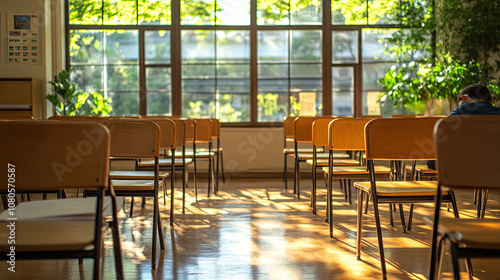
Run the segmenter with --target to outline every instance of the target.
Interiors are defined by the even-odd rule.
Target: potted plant
[[[109,97],[104,97],[100,94],[96,92],[91,93],[78,89],[75,83],[71,82],[69,76],[72,70],[70,68],[69,71],[63,70],[57,75],[54,81],[49,81],[53,88],[54,95],[47,95],[47,99],[54,105],[57,115],[73,116],[78,115],[107,115],[112,111],[112,107],[110,106],[111,100]]]

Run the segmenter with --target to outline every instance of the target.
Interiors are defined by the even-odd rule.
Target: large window
[[[83,89],[97,92],[112,99],[113,115],[181,115],[187,117],[214,116],[226,124],[255,126],[281,122],[286,115],[369,115],[390,114],[393,110],[390,104],[379,102],[382,89],[376,81],[396,62],[394,57],[384,51],[384,39],[400,27],[401,5],[408,1],[397,0],[206,0],[68,0],[68,37],[67,66],[75,69],[71,77]]]

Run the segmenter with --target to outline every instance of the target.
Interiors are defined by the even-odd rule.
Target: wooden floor
[[[319,212],[317,216],[311,213],[309,203],[309,180],[303,180],[301,200],[295,198],[291,190],[285,190],[280,179],[255,179],[251,180],[233,179],[220,187],[219,196],[206,199],[206,187],[200,184],[199,200],[195,202],[193,188],[189,189],[186,213],[181,214],[180,191],[176,193],[175,227],[169,227],[168,208],[160,199],[166,249],[159,252],[158,270],[151,270],[151,262],[152,204],[150,200],[144,208],[140,209],[140,201],[136,198],[134,218],[130,220],[122,210],[120,214],[120,229],[123,251],[125,279],[227,279],[231,280],[270,279],[380,279],[380,265],[372,212],[365,216],[362,261],[357,261],[355,255],[356,221],[356,199],[351,206],[345,200],[339,187],[335,185],[335,218],[334,238],[329,237],[328,225],[324,221],[325,189],[319,189]],[[412,232],[402,233],[397,213],[394,228],[389,225],[387,206],[382,206],[382,224],[389,279],[427,279],[429,269],[431,228],[423,222],[423,217],[431,215],[432,205],[417,206]],[[0,262],[0,279],[91,279],[93,261],[87,260],[80,266],[77,260],[50,261],[17,261],[15,273],[8,272],[6,262]],[[473,259],[476,279],[500,279],[500,259],[481,260]],[[105,257],[102,273],[102,279],[114,279],[114,265],[111,238],[108,233],[105,238]],[[471,193],[460,192],[458,196],[462,217],[474,217]],[[496,193],[490,195],[488,216],[500,217],[500,195]],[[442,279],[451,279],[450,255],[445,255]],[[127,197],[125,208],[128,212],[129,205]],[[461,279],[467,279],[464,272]]]

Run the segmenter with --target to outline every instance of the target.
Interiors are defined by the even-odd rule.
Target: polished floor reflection
[[[322,187],[319,191],[319,215],[312,215],[309,204],[309,192],[304,190],[300,200],[296,199],[291,190],[285,190],[280,179],[230,179],[220,189],[219,195],[208,199],[205,188],[200,187],[199,200],[195,201],[193,188],[188,189],[187,213],[181,214],[180,191],[175,194],[177,207],[174,227],[169,227],[168,198],[166,207],[160,199],[166,249],[160,252],[157,270],[151,270],[150,254],[152,204],[150,200],[142,210],[140,200],[135,199],[134,218],[130,219],[124,211],[120,212],[120,219],[125,275],[127,279],[226,279],[230,280],[271,279],[380,279],[379,260],[372,212],[364,216],[364,235],[361,261],[357,261],[355,255],[356,221],[356,199],[351,206],[346,201],[339,187],[335,186],[334,217],[335,221],[334,238],[329,237],[328,225],[324,222],[326,192]],[[423,222],[423,216],[430,216],[433,209],[431,204],[417,206],[412,231],[402,234],[398,213],[394,217],[396,226],[390,227],[387,206],[382,207],[382,224],[389,279],[426,279],[429,271],[431,228]],[[92,261],[86,260],[79,266],[77,260],[48,261],[17,261],[15,273],[8,272],[5,262],[0,263],[0,279],[91,279]],[[500,259],[482,260],[473,259],[476,279],[500,279]],[[109,234],[103,240],[106,248],[102,274],[102,279],[114,279],[114,265],[111,238]],[[458,196],[462,217],[474,217],[475,213],[471,192],[460,192]],[[500,217],[500,194],[491,193],[486,216]],[[445,255],[442,279],[451,279],[450,255]],[[302,190],[309,189],[309,180],[303,180]],[[125,208],[128,213],[130,199],[126,198]],[[463,272],[463,280],[467,277]]]

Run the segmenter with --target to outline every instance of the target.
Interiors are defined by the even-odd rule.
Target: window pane
[[[138,31],[134,30],[109,30],[104,33],[105,35],[105,64],[134,64],[138,65],[139,48],[138,47]]]
[[[291,0],[291,24],[322,24],[322,0]]]
[[[332,31],[332,63],[358,63],[358,31]]]
[[[75,63],[86,64],[103,64],[103,32],[100,30],[70,30],[70,60],[71,64]]]
[[[249,95],[250,89],[250,80],[248,79],[234,79],[230,80],[226,79],[218,79],[217,82],[217,91],[220,93],[248,93]]]
[[[290,21],[289,18],[289,1],[277,0],[257,0],[257,24],[262,25],[288,25]]]
[[[214,63],[215,57],[214,31],[190,30],[183,30],[181,33],[182,59],[182,63],[194,63],[207,62]]]
[[[181,0],[181,25],[215,25],[215,0]]]
[[[108,96],[112,98],[112,102],[111,104],[112,108],[111,115],[119,116],[126,115],[139,115],[139,91],[134,91],[132,92],[108,92]]]
[[[266,92],[259,92],[257,97],[258,107],[257,106],[258,113],[257,118],[258,122],[283,122],[284,117],[288,115],[287,110],[288,112],[287,106],[289,102],[288,99],[288,93]]]
[[[400,0],[369,0],[369,17],[368,24],[394,24],[399,23],[397,16],[400,8],[399,4]]]
[[[216,70],[217,68],[217,76],[220,77],[242,78],[250,78],[250,65],[248,64],[220,64],[222,65],[217,65]]]
[[[250,0],[217,0],[217,7],[218,9],[216,14],[217,20],[217,25],[250,25]]]
[[[293,79],[290,81],[290,85],[291,91],[297,92],[302,91],[321,91],[322,89],[322,83],[321,79]]]
[[[104,0],[104,24],[117,25],[123,24],[127,25],[132,24],[137,24],[137,11],[136,0]]]
[[[317,30],[302,30],[298,31],[294,30],[295,31],[291,31],[291,62],[321,62],[322,58],[322,35],[321,31]]]
[[[366,0],[351,0],[347,1],[343,0],[332,0],[331,4],[332,20],[332,24],[345,24],[349,25],[362,24],[367,24],[367,5]]]
[[[322,92],[306,91],[298,91],[300,92],[295,92],[291,94],[290,99],[290,116],[314,116],[321,115],[323,106],[322,103]]]
[[[349,115],[353,115],[354,83],[354,72],[353,67],[332,67],[332,114],[342,116]]]
[[[171,0],[139,0],[139,24],[154,24],[171,25]]]
[[[289,51],[288,42],[288,31],[258,31],[257,35],[258,39],[258,46],[257,50],[258,58],[258,62],[288,62],[288,55]]]
[[[216,32],[217,40],[217,60],[219,63],[224,62],[232,62],[249,63],[250,59],[250,31],[223,31],[221,30]]]
[[[118,91],[119,90],[127,90],[138,91],[139,87],[138,76],[139,70],[139,66],[107,66],[106,69],[105,75],[103,78],[105,85],[105,89],[108,90]]]
[[[183,65],[182,68],[182,74],[183,78],[188,78],[207,79],[214,79],[215,77],[215,68],[213,64],[209,64],[207,65]]]
[[[160,30],[158,31],[145,31],[145,64],[171,64],[171,42],[170,31]]]
[[[259,79],[258,84],[258,91],[261,92],[273,92],[275,93],[279,92],[288,93],[289,85],[289,81],[286,79]]]
[[[289,76],[289,72],[288,71],[289,65],[287,64],[259,64],[258,67],[258,75],[259,79],[273,77],[285,77],[285,78]]]
[[[90,92],[95,91],[99,92],[103,92],[104,88],[103,83],[103,66],[88,66],[72,65],[73,70],[71,74],[71,80],[76,83],[79,88]]]
[[[393,32],[397,31],[397,29],[363,29],[362,34],[362,44],[363,62],[384,61],[395,61],[395,56],[384,52],[384,48],[387,43],[383,39],[391,37]]]
[[[320,64],[292,64],[291,66],[291,70],[290,77],[295,78],[314,78],[321,79],[322,77],[322,65]]]
[[[171,68],[146,68],[147,98],[147,114],[164,115],[171,115],[172,110],[171,99]]]
[[[102,0],[69,0],[69,24],[101,25],[102,23]]]
[[[184,93],[188,93],[186,92],[192,93],[196,92],[211,93],[215,93],[216,82],[215,79],[184,79],[182,82],[182,86],[183,98],[184,100]]]

